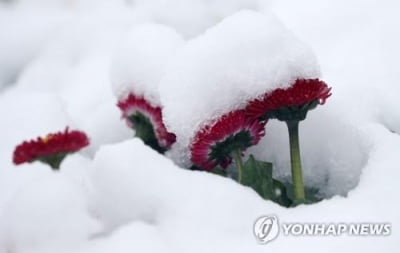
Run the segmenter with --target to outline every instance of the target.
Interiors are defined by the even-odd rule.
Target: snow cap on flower
[[[178,48],[182,46],[184,42],[180,35],[168,26],[155,24],[144,24],[136,26],[126,34],[118,48],[113,58],[111,74],[113,91],[118,100],[126,99],[131,92],[138,96],[143,97],[153,105],[157,106],[160,105],[158,87],[160,79],[164,72],[166,64],[176,52]]]
[[[145,134],[147,136],[140,136],[144,141],[157,142],[155,143],[146,143],[154,148],[163,150],[164,149],[168,149],[175,141],[175,135],[167,131],[163,122],[162,117],[162,112],[160,107],[156,107],[151,105],[147,100],[142,97],[139,97],[131,93],[127,98],[118,102],[118,106],[122,112],[122,116],[126,121],[128,125],[133,128],[140,127],[144,127],[147,129],[136,129],[137,132],[141,131],[141,134]]]
[[[161,99],[163,106],[163,118],[168,129],[177,135],[176,152],[172,151],[172,158],[181,165],[188,165],[190,158],[188,147],[195,135],[201,128],[231,111],[245,108],[248,102],[262,95],[275,89],[288,87],[297,79],[302,78],[307,79],[319,77],[319,68],[315,56],[309,47],[299,40],[272,14],[262,14],[252,11],[241,11],[227,18],[198,37],[188,42],[169,65],[160,83]]]
[[[203,169],[210,170],[219,165],[224,168],[232,161],[232,153],[236,151],[242,152],[252,145],[256,145],[264,134],[265,122],[257,120],[252,120],[247,117],[244,110],[237,110],[224,115],[215,122],[202,128],[196,135],[194,138],[190,148],[191,152],[191,159],[193,163]]]
[[[67,128],[62,132],[51,133],[43,137],[39,137],[35,140],[25,141],[16,147],[13,154],[13,162],[17,165],[28,162],[32,162],[36,160],[41,160],[46,162],[48,159],[53,160],[51,156],[61,155],[63,160],[66,154],[76,152],[85,147],[89,145],[89,140],[85,133],[80,131],[75,130],[71,131]]]

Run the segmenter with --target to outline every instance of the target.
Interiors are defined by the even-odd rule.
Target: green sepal
[[[60,166],[62,162],[68,154],[68,152],[62,152],[58,153],[51,155],[40,157],[35,160],[37,160],[44,163],[48,165],[54,170],[59,170]]]
[[[218,142],[214,145],[211,147],[211,151],[209,155],[209,160],[211,161],[215,161],[219,164],[223,163],[224,160],[231,157],[233,152],[237,150],[244,150],[251,146],[252,146],[252,138],[249,132],[247,131],[241,131],[231,136],[220,142]]]
[[[144,143],[152,148],[162,154],[166,151],[166,149],[160,146],[157,139],[154,129],[153,125],[149,119],[146,116],[139,112],[137,112],[132,115],[128,117],[128,118],[132,124],[133,128],[135,131],[135,136],[143,140]]]
[[[307,115],[308,111],[309,111],[316,108],[319,103],[319,100],[314,100],[314,101],[298,106],[284,106],[272,111],[267,112],[261,119],[263,120],[272,119],[277,119],[281,121],[301,121],[305,119]]]

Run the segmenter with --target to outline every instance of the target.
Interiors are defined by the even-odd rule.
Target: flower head
[[[35,140],[25,141],[16,147],[13,154],[13,162],[17,165],[28,162],[39,160],[48,164],[54,169],[58,169],[61,162],[67,154],[76,152],[82,148],[88,146],[89,142],[88,138],[85,133],[78,131],[69,131],[68,126],[64,132],[60,132],[54,133],[49,134],[44,137],[39,137]]]
[[[232,153],[236,151],[242,152],[249,147],[258,143],[262,136],[264,136],[264,129],[266,122],[248,119],[244,110],[237,110],[224,115],[214,122],[213,124],[207,125],[198,132],[194,138],[190,148],[191,152],[191,159],[194,164],[206,170],[211,170],[218,165],[222,166],[224,168],[230,164],[232,160]]]
[[[314,108],[319,104],[324,104],[326,100],[331,94],[331,89],[324,82],[317,79],[297,79],[293,85],[286,89],[277,89],[270,93],[267,93],[260,98],[250,102],[247,108],[247,114],[253,118],[277,118],[281,120],[289,120],[293,119],[298,120],[302,120],[306,117],[306,112]]]
[[[146,144],[159,151],[163,152],[168,149],[175,142],[176,138],[174,134],[167,131],[162,119],[162,114],[161,107],[151,105],[147,100],[142,97],[137,96],[131,93],[127,98],[118,102],[118,106],[122,112],[122,116],[127,122],[128,126],[136,130],[136,135],[142,139]]]

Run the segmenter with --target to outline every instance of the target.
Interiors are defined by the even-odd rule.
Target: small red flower
[[[89,140],[85,133],[78,131],[69,131],[68,126],[64,132],[51,133],[44,137],[39,137],[35,140],[25,141],[16,147],[13,154],[13,162],[17,165],[28,162],[32,162],[36,160],[40,160],[49,164],[54,168],[58,168],[58,167],[62,160],[67,154],[75,152],[89,145]]]
[[[218,165],[219,165],[225,168],[232,162],[232,153],[238,150],[241,152],[245,150],[252,145],[256,145],[264,134],[264,129],[266,122],[248,119],[244,110],[237,110],[224,115],[212,124],[204,127],[198,132],[194,138],[190,148],[191,152],[191,159],[194,164],[206,170],[211,170]]]
[[[317,79],[297,79],[293,85],[286,89],[277,89],[270,93],[265,94],[259,99],[250,102],[246,110],[248,115],[253,118],[262,118],[267,114],[280,108],[299,107],[306,105],[311,104],[315,107],[318,104],[324,104],[326,100],[331,94],[331,88],[328,87],[326,83]],[[310,108],[304,108],[307,109],[312,109],[312,105]]]
[[[176,141],[176,136],[172,133],[168,132],[163,122],[162,118],[162,114],[161,107],[152,106],[147,100],[142,97],[137,96],[131,93],[127,98],[123,100],[118,102],[118,106],[122,112],[122,116],[127,122],[128,126],[135,129],[138,136],[142,138],[145,143],[160,151],[164,151],[169,148]]]

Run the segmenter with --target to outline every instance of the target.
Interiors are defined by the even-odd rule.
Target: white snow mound
[[[164,73],[165,67],[168,61],[176,52],[179,47],[183,45],[183,40],[181,36],[171,28],[165,25],[147,24],[134,26],[132,30],[127,32],[126,37],[122,39],[123,42],[118,46],[118,50],[115,54],[112,66],[112,81],[114,93],[118,99],[124,99],[130,92],[134,92],[137,96],[142,96],[154,104],[159,105],[159,96],[157,88],[161,77]]]

